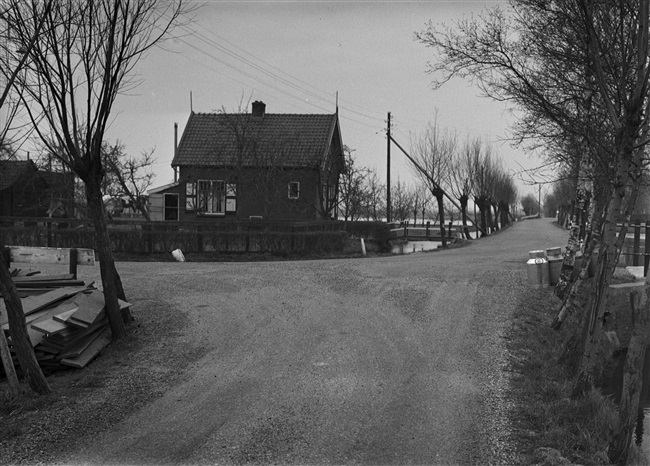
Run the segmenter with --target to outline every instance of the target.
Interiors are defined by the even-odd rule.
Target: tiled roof
[[[171,166],[245,166],[317,167],[327,154],[338,119],[338,114],[265,114],[260,116],[249,114],[191,113]]]
[[[36,167],[33,161],[29,160],[0,160],[0,191],[11,187],[27,169],[32,169],[36,170]]]

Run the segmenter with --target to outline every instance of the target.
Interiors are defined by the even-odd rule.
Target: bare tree
[[[529,193],[529,194],[525,195],[521,200],[521,205],[525,215],[527,216],[536,215],[539,213],[539,206],[537,198],[533,195]]]
[[[152,185],[154,174],[150,169],[156,160],[153,155],[154,149],[142,152],[140,157],[127,156],[124,145],[118,141],[113,145],[104,142],[103,150],[107,173],[106,179],[114,179],[111,195],[128,198],[131,205],[142,213],[147,221],[151,221],[150,215],[147,209],[145,194]]]
[[[360,218],[367,203],[367,198],[366,185],[368,177],[368,172],[366,168],[358,166],[354,155],[354,151],[346,146],[344,149],[345,160],[346,164],[345,169],[341,176],[340,185],[340,210],[345,222],[349,220],[354,221]]]
[[[421,213],[422,224],[424,227],[425,223],[425,213],[429,204],[431,200],[431,194],[427,186],[422,184],[423,183],[419,183],[412,187],[412,192],[411,196],[413,201],[413,214],[414,226],[416,226],[418,217]]]
[[[367,174],[365,181],[366,203],[364,207],[366,220],[379,221],[385,214],[385,186],[381,181],[377,172],[376,168],[366,168]]]
[[[459,201],[463,227],[463,232],[466,239],[471,239],[471,237],[467,223],[467,209],[470,197],[474,191],[473,164],[477,158],[475,154],[480,154],[482,143],[479,138],[468,138],[465,142],[461,150],[456,151],[449,170],[449,186],[452,193]]]
[[[429,123],[424,133],[414,139],[411,144],[411,154],[415,163],[411,163],[412,170],[428,188],[431,193],[436,199],[438,206],[442,246],[446,247],[447,242],[445,228],[444,208],[445,186],[449,179],[449,173],[457,146],[457,138],[455,134],[440,127],[437,116],[434,121]]]
[[[154,0],[101,0],[90,2],[70,0],[53,3],[52,8],[42,14],[35,14],[41,1],[33,0],[20,4],[4,16],[13,45],[19,50],[24,50],[24,71],[18,75],[17,81],[25,91],[21,98],[43,144],[56,153],[51,144],[56,143],[64,152],[60,154],[62,161],[69,166],[84,183],[89,213],[96,231],[96,241],[108,318],[114,339],[122,338],[126,333],[124,322],[119,310],[118,296],[124,297],[123,287],[115,266],[108,233],[101,189],[105,168],[102,158],[102,145],[114,102],[119,94],[134,87],[133,69],[144,53],[162,40],[178,20],[183,10],[182,1],[161,3]],[[43,27],[33,48],[27,47],[42,21]]]
[[[394,220],[402,223],[407,222],[413,210],[413,205],[412,190],[406,183],[402,182],[398,179],[396,184],[391,189],[392,216]]]
[[[524,113],[515,130],[521,142],[533,137],[541,139],[572,138],[585,150],[570,154],[580,154],[573,166],[579,167],[576,205],[579,210],[589,211],[589,186],[582,184],[583,180],[607,182],[593,188],[594,200],[593,214],[589,216],[593,233],[587,242],[581,276],[590,262],[594,249],[599,248],[596,277],[582,321],[586,328],[579,373],[574,392],[580,394],[593,385],[599,366],[597,350],[603,335],[605,293],[616,266],[639,190],[644,157],[643,146],[648,143],[650,69],[647,63],[650,50],[650,0],[619,1],[565,0],[550,3],[542,0],[513,0],[508,13],[498,8],[492,8],[479,18],[459,22],[456,27],[438,30],[432,25],[416,36],[426,45],[434,48],[440,55],[430,64],[438,86],[455,76],[472,77],[488,96],[511,103]],[[574,297],[578,280],[564,296],[563,310],[582,307]],[[610,452],[610,458],[616,461],[625,461],[626,448]],[[623,226],[617,234],[617,225],[620,221]],[[568,240],[576,241],[573,232]]]
[[[0,128],[0,152],[9,159],[13,157],[9,138],[13,137],[15,141],[25,135],[12,124],[19,110],[20,96],[24,89],[17,82],[27,62],[26,54],[34,49],[45,24],[44,18],[52,9],[52,1],[35,3],[31,11],[31,18],[34,26],[23,42],[23,56],[16,56],[15,51],[10,49],[12,43],[8,28],[4,29],[6,36],[1,38],[3,46],[0,50],[0,74],[2,78],[2,93],[0,97],[0,110],[5,114],[3,124]],[[4,258],[0,255],[0,293],[3,297],[8,317],[13,346],[26,379],[31,389],[38,394],[45,394],[51,391],[36,358],[27,332],[25,316],[22,305]],[[2,354],[3,366],[8,377],[12,394],[18,394],[17,378],[5,339],[4,331],[0,329],[1,337],[0,350]],[[2,4],[3,10],[0,14],[0,19],[3,23],[22,7],[19,1]],[[0,253],[4,250],[4,245],[0,243]]]
[[[482,151],[472,151],[471,175],[473,180],[474,189],[473,193],[474,197],[474,203],[479,209],[481,229],[484,235],[489,233],[492,223],[490,209],[491,203],[490,203],[495,172],[494,165],[494,159],[491,146],[485,144]]]
[[[495,225],[500,224],[501,229],[510,223],[510,206],[517,200],[517,190],[513,178],[504,168],[500,159],[495,166],[495,171],[491,197],[491,202],[495,217]]]

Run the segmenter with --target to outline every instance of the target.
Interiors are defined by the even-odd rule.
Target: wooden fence
[[[644,276],[647,276],[647,272],[650,264],[650,219],[644,219],[637,217],[633,217],[630,222],[621,253],[620,264],[628,266],[644,266]]]
[[[432,224],[427,223],[425,226],[418,227],[409,225],[405,223],[404,225],[396,228],[391,228],[390,233],[391,239],[395,239],[402,238],[410,240],[416,240],[441,241],[440,225]],[[456,239],[457,234],[463,226],[452,226],[454,225],[445,227],[445,231],[446,239],[450,241]]]

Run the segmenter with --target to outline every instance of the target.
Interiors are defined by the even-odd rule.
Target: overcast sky
[[[512,117],[504,106],[479,96],[478,89],[463,81],[452,82],[433,92],[426,70],[427,61],[434,59],[432,51],[414,40],[414,32],[424,30],[428,21],[447,24],[498,4],[506,9],[506,2],[464,1],[214,1],[197,3],[190,22],[174,31],[175,37],[149,53],[139,64],[136,71],[141,84],[127,95],[118,98],[114,120],[108,135],[108,141],[122,140],[130,154],[156,147],[155,187],[173,181],[172,161],[174,140],[173,127],[176,121],[179,126],[179,140],[190,113],[190,101],[194,112],[235,111],[255,100],[265,101],[267,113],[331,113],[335,112],[337,91],[343,143],[354,150],[359,164],[376,168],[384,180],[386,172],[386,139],[385,134],[387,111],[392,113],[394,137],[407,149],[412,135],[421,131],[437,112],[441,126],[458,131],[461,137],[479,135],[490,141],[513,173],[539,165],[538,160],[503,141]],[[412,181],[412,176],[405,158],[394,145],[391,151],[393,180]],[[520,194],[538,191],[519,181]]]

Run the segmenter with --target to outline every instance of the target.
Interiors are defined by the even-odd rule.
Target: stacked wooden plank
[[[23,310],[26,318],[28,333],[38,361],[42,368],[52,371],[70,367],[79,368],[85,367],[100,351],[110,343],[111,335],[105,310],[104,293],[90,286],[66,286],[59,288],[54,288],[40,294],[22,297]],[[0,325],[4,331],[8,331],[7,312],[3,309],[0,315]],[[122,308],[130,306],[130,304],[120,300],[119,303]]]
[[[14,276],[13,279],[20,297],[24,297],[43,293],[51,290],[55,288],[75,286],[84,286],[84,281],[75,279],[73,274],[47,275],[43,275],[39,273],[32,274]]]

